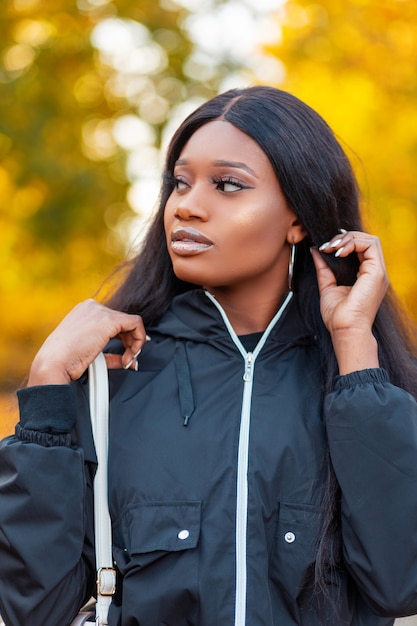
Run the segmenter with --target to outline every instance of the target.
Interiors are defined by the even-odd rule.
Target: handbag
[[[116,586],[116,572],[113,566],[111,531],[111,522],[108,507],[107,475],[109,402],[108,373],[105,359],[103,353],[100,353],[89,367],[89,401],[93,435],[96,451],[98,465],[94,481],[94,524],[96,555],[97,585],[97,596],[95,610],[95,614],[81,610],[77,617],[72,621],[71,626],[79,626],[91,624],[103,626],[108,624],[108,612]]]

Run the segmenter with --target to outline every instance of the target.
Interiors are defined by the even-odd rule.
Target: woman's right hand
[[[29,375],[28,386],[51,384],[67,384],[79,378],[112,338],[117,337],[121,340],[125,348],[124,354],[105,354],[108,369],[127,368],[135,369],[137,355],[148,338],[141,318],[137,315],[129,314],[111,309],[91,299],[77,305],[48,337],[35,357]]]

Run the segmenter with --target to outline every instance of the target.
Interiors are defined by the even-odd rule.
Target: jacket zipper
[[[248,484],[247,475],[249,460],[249,440],[251,409],[251,404],[255,358],[253,352],[245,354],[245,368],[243,376],[244,384],[241,417],[239,437],[237,479],[236,520],[236,582],[235,605],[235,626],[244,626],[246,622],[246,600],[247,578],[246,556],[247,546],[247,520],[248,498]]]
[[[291,290],[266,329],[253,352],[246,352],[222,307],[210,293],[206,292],[206,294],[219,311],[234,343],[244,359],[244,369],[243,378],[244,382],[238,448],[237,475],[236,518],[235,532],[236,558],[235,607],[235,626],[246,626],[247,567],[247,528],[248,494],[249,438],[250,431],[251,407],[255,362],[269,335],[287,307],[293,295]]]

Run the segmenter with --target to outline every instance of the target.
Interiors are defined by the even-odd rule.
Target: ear
[[[287,239],[288,243],[292,244],[296,244],[303,240],[307,236],[307,232],[304,227],[295,216],[291,223],[289,229],[287,233]]]

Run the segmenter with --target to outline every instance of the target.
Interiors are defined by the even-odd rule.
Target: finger
[[[318,285],[320,293],[321,293],[328,288],[337,286],[337,282],[335,276],[332,271],[329,267],[326,262],[322,257],[319,251],[315,248],[311,248],[311,252],[313,260],[316,270]]]
[[[356,253],[360,262],[360,273],[371,271],[376,278],[379,275],[383,276],[386,275],[385,261],[380,243],[378,237],[365,236],[359,233],[359,235],[346,240],[338,248],[335,253],[336,258],[343,258],[348,256],[353,253]]]
[[[374,309],[378,308],[387,290],[389,283],[388,276],[386,271],[382,248],[378,238],[359,231],[351,231],[341,236],[331,240],[322,252],[334,252],[336,257],[346,257],[355,252],[360,263],[357,279],[355,284],[354,293],[359,297],[365,297],[368,303],[374,302]],[[322,282],[320,286],[321,294],[326,284]]]
[[[345,247],[347,243],[353,239],[353,232],[348,232],[344,229],[340,229],[338,234],[336,235],[330,240],[322,244],[319,248],[319,252],[330,253],[334,253],[335,251],[335,255],[339,256],[338,251]]]
[[[98,305],[98,311],[100,316],[100,323],[104,323],[104,327],[107,331],[107,341],[114,337],[120,339],[125,349],[122,355],[110,355],[106,358],[109,369],[118,369],[122,368],[127,369],[137,370],[138,366],[137,359],[144,344],[150,339],[146,333],[141,315],[132,314],[110,309],[103,305]]]
[[[139,368],[137,358],[131,358],[128,362],[123,362],[126,360],[124,356],[119,354],[106,353],[104,354],[108,370],[121,369],[138,371]]]
[[[123,367],[122,360],[122,355],[119,354],[105,353],[104,354],[108,370],[109,369],[120,369]]]
[[[135,330],[130,333],[124,333],[119,335],[119,337],[122,341],[125,347],[125,351],[122,357],[122,366],[126,369],[133,368],[137,359],[141,352],[143,345],[149,341],[150,341],[150,337],[146,333],[142,324],[141,328]]]
[[[138,364],[137,357],[132,357],[127,363],[123,364],[123,369],[127,370],[132,369],[136,371],[138,371]]]
[[[108,369],[129,369],[137,371],[138,369],[138,358],[142,350],[143,344],[152,340],[145,332],[144,339],[142,337],[138,340],[133,341],[129,343],[127,336],[123,338],[127,344],[127,347],[123,354],[116,354],[106,353],[105,356]],[[137,348],[139,344],[141,347]]]
[[[360,231],[350,231],[346,232],[341,229],[340,233],[330,240],[319,247],[320,251],[328,254],[334,253],[335,258],[348,256],[354,252],[358,254],[362,261],[364,259],[376,258],[384,267],[384,262],[382,250],[378,237],[376,237]]]

